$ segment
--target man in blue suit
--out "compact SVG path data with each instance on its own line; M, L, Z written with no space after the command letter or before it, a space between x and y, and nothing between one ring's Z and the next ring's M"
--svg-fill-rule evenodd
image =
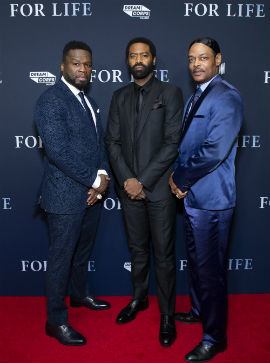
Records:
M69 304L74 307L82 306L96 310L108 309L111 305L104 301L98 300L89 294L87 279L88 263L95 237L101 209L100 201L108 186L109 178L107 174L108 166L103 143L103 132L97 106L93 100L87 97L86 92L88 88L92 69L92 52L89 46L83 42L71 41L64 47L61 67L62 77L57 83L42 94L38 100L35 111L35 121L45 149L45 170L42 183L40 199L40 206L46 211L50 238L46 284L47 308L46 334L57 339L61 343L67 345L82 345L86 343L86 339L68 324L68 313L64 298L70 281L72 291Z
M179 154L175 164L175 170L169 181L172 191L179 199L184 198L185 224L188 263L190 274L190 294L192 307L189 313L177 313L175 318L185 323L203 323L203 337L201 342L190 352L184 357L187 362L203 362L211 360L216 354L224 351L227 346L226 328L227 320L227 283L226 278L228 241L231 222L236 200L235 185L235 168L236 142L243 118L243 107L240 94L234 87L222 79L218 73L219 66L221 62L221 55L218 43L210 38L198 38L190 44L188 57L190 72L197 86L196 92L187 102L184 113Z

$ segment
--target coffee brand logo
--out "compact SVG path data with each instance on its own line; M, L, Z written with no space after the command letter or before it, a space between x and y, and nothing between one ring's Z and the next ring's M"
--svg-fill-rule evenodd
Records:
M130 272L131 272L131 262L125 262L124 265L124 269L125 269Z
M123 10L125 13L131 17L133 17L141 19L149 19L150 17L151 10L146 7L143 5L124 5Z
M48 85L54 85L56 81L56 76L49 72L30 72L29 77L32 80L36 83Z

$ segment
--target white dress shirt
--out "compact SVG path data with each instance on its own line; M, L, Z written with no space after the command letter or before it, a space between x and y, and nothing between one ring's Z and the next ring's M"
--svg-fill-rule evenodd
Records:
M74 95L78 100L84 109L79 93L82 92L77 88L66 81L64 77L62 75L61 79L67 86ZM100 185L101 181L100 174L103 174L108 175L106 171L101 169L97 171L97 176L93 184L92 183L92 188L98 188ZM90 110L96 128L96 118L95 113L91 105L91 104L87 98L86 96L85 99L86 103ZM96 111L99 112L99 109Z

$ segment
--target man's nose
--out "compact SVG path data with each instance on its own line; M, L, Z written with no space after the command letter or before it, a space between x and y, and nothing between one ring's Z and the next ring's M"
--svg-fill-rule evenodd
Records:
M198 58L196 58L194 62L194 67L196 67L200 65L200 59Z
M136 63L142 63L143 59L142 55L137 55L136 59Z
M80 64L79 71L84 72L86 72L86 66L84 64Z

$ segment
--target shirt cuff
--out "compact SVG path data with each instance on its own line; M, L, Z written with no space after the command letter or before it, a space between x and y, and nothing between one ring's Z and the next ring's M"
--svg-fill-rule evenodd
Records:
M101 180L100 176L98 174L97 176L93 184L92 183L92 188L96 189L97 188L100 186Z
M108 175L109 174L105 171L107 170L100 169L99 171L98 169L97 175L104 174L104 175Z
M96 189L97 188L100 186L101 180L100 176L99 175L101 174L108 175L106 171L107 170L103 170L102 169L98 170L96 179L95 180L93 184L92 183L92 188Z

